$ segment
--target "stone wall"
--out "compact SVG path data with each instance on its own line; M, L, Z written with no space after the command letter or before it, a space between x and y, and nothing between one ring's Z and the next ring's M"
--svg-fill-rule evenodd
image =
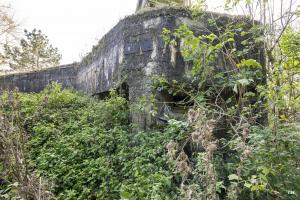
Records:
M130 16L122 20L110 31L106 34L86 57L81 62L59 67L47 69L35 72L8 75L0 77L0 90L11 89L18 87L20 91L27 92L39 92L48 84L52 81L60 82L63 86L83 91L91 95L107 91L116 85L120 81L127 78L128 84L136 84L136 80L144 75L145 77L155 73L164 73L170 75L174 73L180 74L182 66L177 65L176 68L170 68L170 52L164 49L164 44L160 36L164 27L172 29L179 26L181 18L190 18L189 13L183 9L175 9L169 8L150 11Z
M56 82L61 83L63 87L68 88L73 88L77 89L77 84L78 68L79 68L77 63L73 63L75 64L66 65L34 72L24 73L13 74L5 76L0 76L0 92L4 90L12 90L16 88L22 92L40 92L48 85L52 82Z
M173 30L178 27L183 23L188 24L198 35L207 34L214 30L209 24L207 18L203 17L199 20L191 20L191 16L190 12L184 9L172 8L160 8L146 11L127 17L121 21L99 41L98 45L94 46L92 51L79 63L44 70L36 72L10 75L0 77L0 91L17 87L23 92L38 92L44 89L50 82L54 81L60 83L65 87L73 88L84 92L90 95L100 95L108 91L112 88L117 88L125 83L128 87L128 97L130 102L136 102L138 97L152 94L150 84L152 75L164 75L168 78L178 80L186 78L186 71L188 67L183 61L178 49L165 47L161 35L163 28L167 28ZM140 114L133 115L133 120L145 128L151 123L152 119L149 114L152 107L149 106ZM222 26L234 17L211 13L206 13L206 15L218 19ZM222 59L217 61L218 67L225 68L230 67L229 63L224 63ZM258 50L250 56L261 59L261 54Z

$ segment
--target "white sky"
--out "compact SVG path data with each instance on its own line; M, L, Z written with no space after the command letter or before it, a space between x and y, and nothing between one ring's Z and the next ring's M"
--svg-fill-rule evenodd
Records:
M59 51L62 55L62 60L61 64L65 64L80 60L83 55L91 50L92 46L97 44L98 40L114 26L118 21L126 16L134 13L135 11L137 0L0 0L0 2L8 2L14 10L15 17L21 26L21 30L25 28L31 31L34 28L41 29L43 33L47 35L51 44L59 49ZM223 5L224 0L207 0L206 2L209 6L209 10L218 11L222 11L221 5Z
M93 45L97 44L98 40L114 26L118 21L126 16L135 13L136 0L56 0L5 0L9 2L14 11L17 21L21 24L21 28L31 30L35 28L42 30L42 32L48 36L51 44L58 48L63 57L61 63L63 64L70 63L74 61L79 61L81 56L85 53L90 51Z
M61 64L65 64L80 60L83 55L91 50L93 45L97 44L98 40L114 26L118 21L126 16L134 13L136 8L137 0L0 0L0 1L9 3L13 9L15 14L15 17L21 26L21 34L25 28L30 31L34 28L42 30L43 33L48 36L51 44L59 49L59 51L62 55L62 59ZM215 3L224 1L222 0L214 0Z

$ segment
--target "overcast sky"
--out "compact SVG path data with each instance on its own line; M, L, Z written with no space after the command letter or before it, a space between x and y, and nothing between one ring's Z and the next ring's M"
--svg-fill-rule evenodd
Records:
M21 31L25 28L29 30L36 28L42 30L43 33L47 35L53 46L57 47L62 55L62 64L66 64L75 61L79 61L81 56L90 51L93 45L106 33L121 19L128 15L132 15L135 11L137 0L0 0L9 3L13 9L17 20L21 25ZM223 0L213 0L219 2Z
M62 64L66 64L75 61L79 61L82 56L86 53L89 52L93 45L97 44L98 40L114 26L118 21L126 16L134 13L135 11L137 0L0 0L9 3L13 9L15 14L15 17L21 26L21 30L25 28L29 30L36 28L42 30L42 32L48 36L50 43L57 47L62 55ZM217 11L221 11L221 6L224 0L207 0L210 10Z
M126 16L134 13L136 4L136 0L71 0L6 0L14 10L15 16L18 21L21 25L22 29L24 28L31 30L34 28L40 29L46 34L53 45L58 48L63 57L62 64L68 63L79 60L81 55L89 51L93 45L121 19Z

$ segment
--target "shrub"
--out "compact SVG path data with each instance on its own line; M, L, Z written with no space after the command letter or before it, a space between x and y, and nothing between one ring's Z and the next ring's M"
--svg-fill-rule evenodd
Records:
M20 111L22 115L22 123L26 129L29 138L26 144L27 154L31 169L36 171L39 176L47 179L52 185L51 190L57 199L176 199L180 197L180 193L175 182L172 180L173 176L172 172L169 168L165 154L165 146L168 141L182 135L181 126L175 123L167 128L164 134L155 131L132 133L128 120L128 112L126 100L112 92L107 99L100 101L69 90L63 90L60 85L54 84L38 94L25 94L17 93L20 105ZM3 95L2 99L7 99L7 95Z

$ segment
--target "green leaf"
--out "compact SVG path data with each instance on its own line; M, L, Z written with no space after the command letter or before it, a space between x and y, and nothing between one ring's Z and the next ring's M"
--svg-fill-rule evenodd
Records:
M240 62L242 63L237 64L237 67L240 68L251 67L258 68L262 68L261 64L256 61L257 60L252 59L248 59L246 60L244 59Z
M212 33L213 34L211 34L205 37L208 39L212 42L213 41L218 37L216 35Z
M252 184L247 182L246 183L245 181L244 186L250 189L252 186Z
M234 42L235 41L234 38L230 38L226 41L229 42Z
M244 36L248 34L248 32L242 31L240 35L243 37Z
M238 180L239 178L236 174L232 174L228 176L228 178L230 181L234 180Z
M251 79L239 79L241 80L237 80L237 81L240 85L245 86L249 85L252 81Z
M125 191L122 191L120 194L121 200L129 200L132 196L129 192Z

